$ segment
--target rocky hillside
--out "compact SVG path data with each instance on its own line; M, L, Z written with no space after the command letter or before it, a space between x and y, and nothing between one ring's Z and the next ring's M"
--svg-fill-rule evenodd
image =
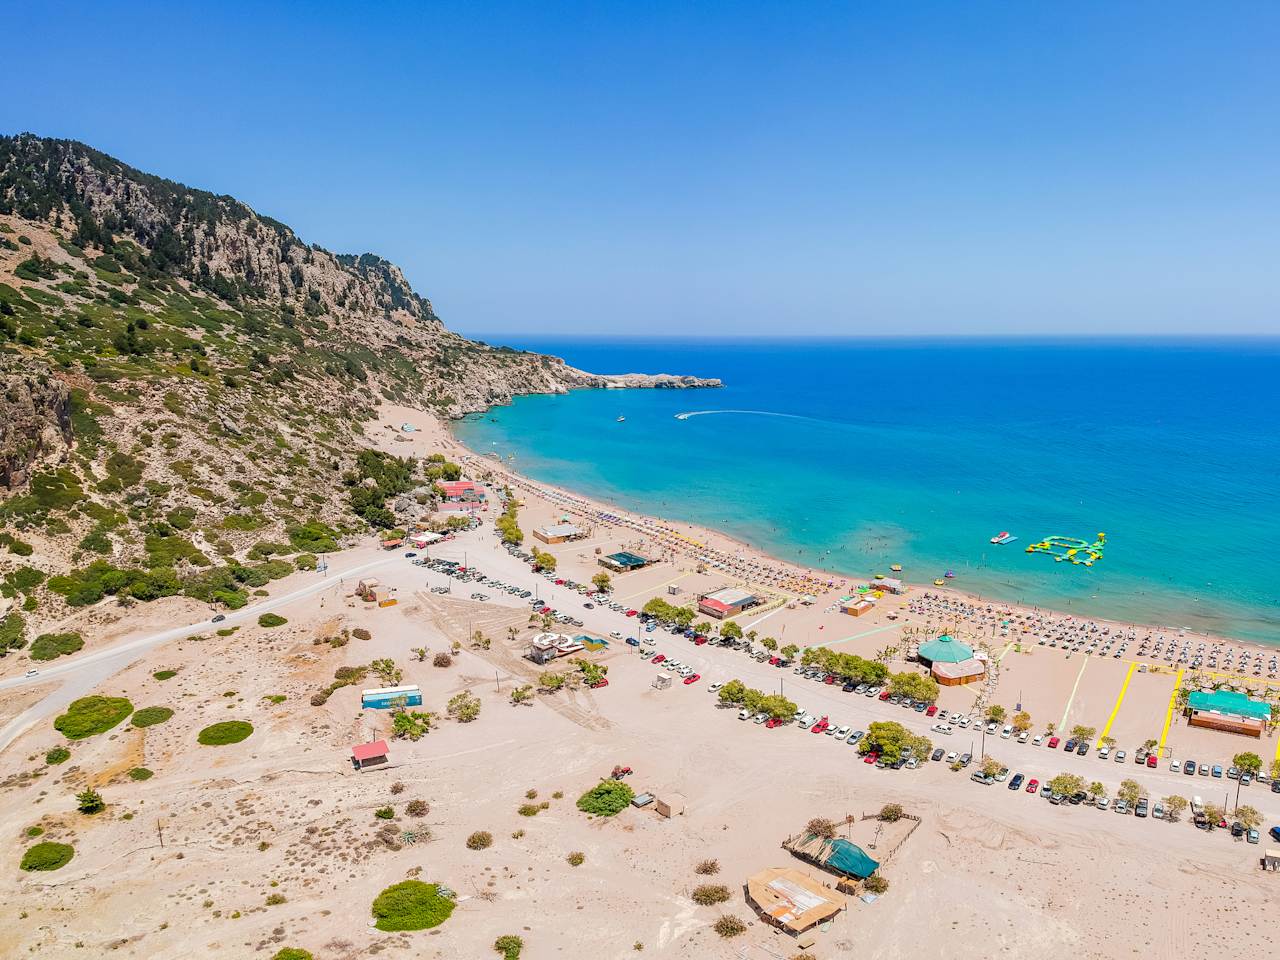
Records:
M244 565L322 548L387 521L363 494L354 513L352 487L377 488L391 475L388 496L426 490L442 465L410 465L409 474L358 458L363 426L384 398L451 418L509 401L516 394L611 386L715 386L719 382L668 376L598 376L574 369L557 358L473 342L449 331L397 267L372 254L337 255L303 242L287 227L238 202L143 173L82 144L23 135L0 138L0 476L0 602L41 618L110 593L139 599L181 591L204 597L242 592Z

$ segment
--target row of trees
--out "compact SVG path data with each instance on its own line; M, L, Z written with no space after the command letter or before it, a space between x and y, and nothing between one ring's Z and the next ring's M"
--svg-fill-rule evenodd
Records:
M906 750L910 747L910 755L923 760L928 758L933 748L932 742L929 738L913 733L896 721L877 721L870 724L866 736L859 742L858 751L863 754L875 751L888 763L894 763L908 755Z
M541 572L554 573L556 569L557 563L556 557L550 553L539 549L535 547L532 552L534 569Z
M882 663L872 660L868 660L856 655L837 652L823 647L809 647L802 653L801 662L804 666L817 667L825 671L855 682L882 683L889 677L889 668ZM934 698L936 700L936 683Z
M495 519L495 526L504 544L518 546L523 543L524 535L517 522L518 508L516 501L509 488L504 490L505 498L503 512Z
M665 625L676 626L687 630L696 615L692 609L671 604L659 597L654 597L644 604L642 611Z
M740 706L754 713L763 712L776 719L791 719L795 714L797 705L780 694L767 694L762 691L747 687L740 681L736 679L724 684L718 695L721 703Z
M1010 722L1014 729L1015 733L1021 733L1031 728L1032 722L1031 714L1024 710L1014 714ZM987 721L1002 724L1008 719L1008 713L1004 707L998 704L990 704L986 709L984 716Z
M566 687L575 688L585 684L594 684L605 678L608 671L607 666L580 658L576 658L571 661L576 670L563 672L545 671L538 678L538 688L548 692L554 692Z

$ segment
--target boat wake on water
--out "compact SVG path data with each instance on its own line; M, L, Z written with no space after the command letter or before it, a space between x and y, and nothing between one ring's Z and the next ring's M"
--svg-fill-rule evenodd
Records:
M791 419L804 420L815 422L824 422L816 418L800 415L770 411L738 409L725 409L723 410L711 410L684 412L674 415L675 419L684 421L694 417L713 415L724 415L729 414L766 416Z

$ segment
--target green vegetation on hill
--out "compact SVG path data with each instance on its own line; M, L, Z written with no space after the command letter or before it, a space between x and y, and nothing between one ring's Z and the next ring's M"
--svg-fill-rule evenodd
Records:
M422 930L438 926L448 919L456 905L453 900L440 894L437 885L415 880L405 880L383 890L373 902L372 911L377 929L387 932Z
M228 745L238 743L248 738L253 732L253 726L247 721L224 721L204 728L198 735L198 742L202 745Z
M54 727L70 740L84 739L110 730L127 718L134 711L131 702L124 698L93 695L72 701L65 713L55 719Z
M615 815L627 807L635 797L634 791L627 785L619 781L604 780L581 796L577 802L578 809L593 815L606 817Z
M173 716L174 711L167 707L149 707L138 709L131 718L132 725L136 727L147 727L166 722Z
M84 644L82 636L77 632L67 632L55 634L42 634L36 637L31 646L29 653L33 660L42 661L52 660L64 655L68 655L76 652L83 648Z
M20 863L20 868L25 871L53 871L65 866L73 857L75 852L73 847L67 844L51 842L41 842L25 850Z

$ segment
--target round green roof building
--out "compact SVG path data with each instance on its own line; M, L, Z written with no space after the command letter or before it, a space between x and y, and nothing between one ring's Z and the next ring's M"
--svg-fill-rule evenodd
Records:
M919 660L930 665L934 663L958 663L973 658L973 651L971 647L944 634L932 640L920 645L917 656Z

